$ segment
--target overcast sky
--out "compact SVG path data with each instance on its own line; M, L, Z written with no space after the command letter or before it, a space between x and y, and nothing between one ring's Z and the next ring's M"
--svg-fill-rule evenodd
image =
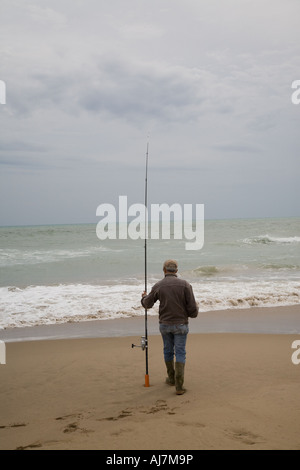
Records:
M23 225L97 222L96 209L102 203L117 204L119 195L127 195L129 204L143 202L145 154L149 134L149 203L204 203L206 218L231 218L300 216L299 151L300 106L292 103L292 82L300 79L299 0L17 0L0 0L0 79L6 83L6 104L0 104L0 225Z

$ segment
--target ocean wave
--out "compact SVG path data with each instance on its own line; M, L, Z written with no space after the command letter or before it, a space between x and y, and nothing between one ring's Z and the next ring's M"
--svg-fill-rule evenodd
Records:
M300 285L299 281L285 283L281 281L255 282L243 282L229 282L213 283L208 283L201 287L197 286L194 287L195 296L200 302L200 310L204 311L217 310L224 310L234 308L269 307L292 305L296 305L300 303Z
M93 320L104 320L140 316L144 316L144 310L140 301L141 293L144 289L143 282L134 284L95 285L75 284L64 284L48 286L31 286L23 288L13 286L0 288L1 301L0 310L0 327L5 328L52 324ZM207 281L192 283L196 300L199 302L199 312L236 308L265 307L289 305L295 305L300 303L300 281L269 281L265 282L251 281L246 282L238 281L223 281L213 282ZM148 310L148 315L158 315L158 302L153 308Z
M74 259L87 257L105 252L119 252L124 250L117 250L102 246L98 246L96 247L91 247L84 249L65 250L61 249L45 250L36 250L0 249L0 266L29 265L45 263L50 263L62 261L69 259Z
M216 275L220 273L220 268L219 268L216 266L201 266L194 269L190 272L192 275L199 276L211 276Z
M278 237L266 235L259 235L259 236L247 238L246 238L240 241L245 244L270 244L274 243L281 244L289 244L300 243L300 237L296 236L288 237Z
M291 264L281 263L283 264L277 263L269 263L267 264L263 264L259 266L261 269L279 271L283 271L281 270L287 271L300 270L300 266L295 264Z
M182 272L182 276L192 281L198 278L208 279L213 278L218 279L216 278L222 279L230 277L234 277L235 278L248 271L249 266L242 264L237 265L217 265L219 266L211 265L207 265L199 266L191 270L187 270Z
M12 286L0 288L0 292L2 300L0 308L0 326L6 328L74 322L99 319L103 320L136 316L145 314L140 300L143 287L134 285L108 285L98 286L92 285L72 284L70 285L38 286L30 286L22 288ZM155 310L149 314L158 314Z

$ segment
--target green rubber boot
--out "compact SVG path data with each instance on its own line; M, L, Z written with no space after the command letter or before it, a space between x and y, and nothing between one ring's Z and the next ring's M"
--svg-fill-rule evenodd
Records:
M168 377L166 379L166 384L173 386L175 385L175 376L174 361L165 361L165 365L166 363Z
M175 379L176 393L177 395L181 395L185 393L187 391L183 388L184 378L184 371L185 363L176 362L175 365Z

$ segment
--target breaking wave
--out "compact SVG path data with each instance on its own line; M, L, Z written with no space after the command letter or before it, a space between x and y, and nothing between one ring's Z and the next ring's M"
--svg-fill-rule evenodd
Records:
M266 235L261 235L254 237L246 238L242 240L242 243L249 244L270 244L274 243L281 244L287 244L300 243L300 237L296 236L290 237L277 237Z
M144 289L144 285L138 281L134 284L99 285L79 284L65 284L49 286L29 286L25 288L11 287L0 287L1 302L0 311L0 328L18 327L95 320L104 320L140 316L145 314L140 302L141 293ZM261 282L255 281L241 282L220 281L216 282L198 282L192 283L196 300L199 302L199 311L223 310L234 308L265 307L300 304L300 281L275 281ZM153 309L148 310L149 315L158 315L158 302Z
M191 271L191 274L195 276L211 276L216 275L220 273L220 269L218 267L214 266L201 266L196 268Z

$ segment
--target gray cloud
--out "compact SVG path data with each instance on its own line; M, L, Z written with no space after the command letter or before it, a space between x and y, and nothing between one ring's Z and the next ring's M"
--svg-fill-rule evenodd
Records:
M5 167L11 167L17 169L24 170L22 169L29 170L34 170L46 167L45 162L38 161L34 160L24 160L24 158L17 157L7 158L0 156L0 166Z
M1 161L0 188L5 194L5 217L0 217L1 223L18 221L36 223L47 217L37 210L36 193L42 207L52 207L51 221L86 220L100 202L108 202L127 192L133 198L142 191L144 156L147 136L150 131L150 169L152 194L156 201L201 202L207 205L207 215L211 217L248 216L265 216L285 213L298 215L299 186L296 180L300 170L298 157L299 107L291 104L291 82L299 78L299 2L275 0L238 2L234 0L204 1L154 0L149 4L136 0L110 2L62 0L52 0L49 5L39 1L3 0L1 7L1 79L6 83L7 104L0 106L0 149ZM164 185L168 174L172 180L172 190ZM18 209L20 197L23 203L22 211Z
M222 152L232 152L245 153L243 152L252 153L256 153L261 151L261 149L257 146L244 142L235 142L231 143L226 143L214 145L214 148Z
M45 146L34 143L32 143L21 141L15 140L13 141L4 141L0 142L0 152L23 152L21 153L28 152L44 152L48 150Z
M95 82L84 90L79 102L82 107L93 112L106 112L119 117L126 117L135 119L150 118L174 120L196 119L201 110L206 98L201 91L201 78L191 71L182 68L170 67L160 67L149 64L134 64L109 60L99 65L99 73Z

